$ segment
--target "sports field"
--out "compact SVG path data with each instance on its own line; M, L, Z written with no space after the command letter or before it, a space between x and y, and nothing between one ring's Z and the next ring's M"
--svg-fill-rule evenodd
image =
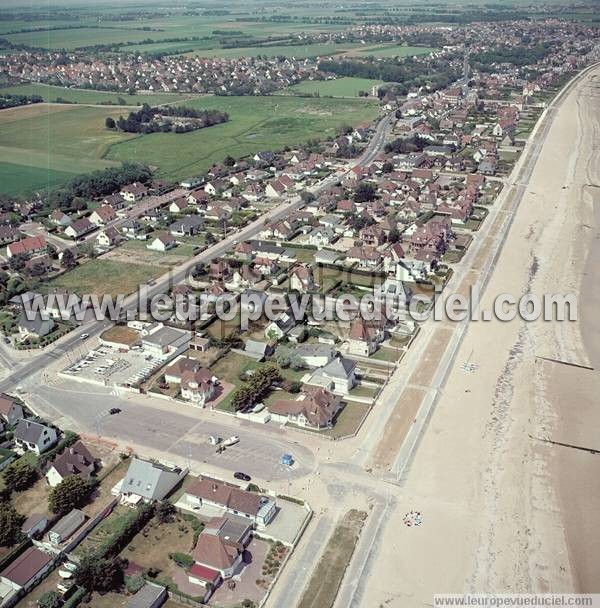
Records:
M338 128L344 124L358 125L372 121L378 115L378 104L374 101L343 99L310 99L287 96L271 96L267 97L204 97L185 104L198 108L214 108L228 112L231 120L227 123L181 135L171 133L147 135L111 146L107 158L114 160L135 160L159 167L159 174L178 179L185 178L205 170L228 155L238 157L254 153L260 150L272 150L281 148L286 145L297 145L312 138L322 139L335 134Z
M370 94L373 87L384 83L381 81L372 79L348 77L344 77L333 80L323 81L305 81L286 90L292 93L313 94L317 94L322 97L326 96L339 97L357 97L360 91L365 91Z

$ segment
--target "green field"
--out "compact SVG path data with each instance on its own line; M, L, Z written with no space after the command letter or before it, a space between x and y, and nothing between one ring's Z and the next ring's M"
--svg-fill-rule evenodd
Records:
M293 45L276 45L230 48L214 48L206 50L202 49L185 54L196 56L216 56L226 58L233 58L266 56L270 57L283 56L291 58L301 59L310 57L327 56L343 53L359 47L359 43L353 44L344 44L325 43L321 44Z
M142 284L162 274L164 270L154 266L99 259L93 259L54 279L48 284L51 289L58 288L74 292L78 294L90 294L95 293L99 295L108 294L114 296L121 294L125 295L133 292Z
M124 99L125 105L138 106L144 103L155 104L169 103L189 98L193 94L159 93L130 95L124 92L121 93L69 88L33 83L0 88L0 94L27 95L40 95L45 102L56 102L59 98L69 103L88 104L111 104L120 105Z
M117 164L113 161L103 159L111 144L129 139L135 135L107 131L104 126L105 117L109 115L116 117L127 111L122 109L78 106L74 105L52 106L43 103L5 110L0 113L0 163L19 165L21 169L12 171L12 167L5 167L4 171L9 172L9 179L0 181L0 192L15 194L19 193L26 194L44 184L44 174L50 186L70 179L75 175ZM36 168L29 173L31 167Z
M399 45L382 45L380 46L376 46L364 48L359 51L359 54L364 56L385 57L403 57L427 54L438 49L426 47L415 47Z
M127 108L36 104L0 112L0 154L1 172L8 178L0 181L0 191L9 194L27 194L44 186L55 186L79 174L118 164L122 161L140 161L157 168L161 176L183 178L200 172L230 154L236 157L252 154L262 149L279 149L286 145L296 145L311 138L325 138L335 134L342 123L356 125L369 122L378 115L378 105L374 100L304 99L287 96L252 97L221 97L203 96L184 103L193 107L222 109L230 114L230 122L185 134L174 133L143 135L129 134L107 130L103 124L107 116L117 117L128 112Z
M371 92L372 87L382 85L382 81L364 78L344 77L333 80L323 81L305 81L286 90L292 93L309 94L317 94L322 97L326 96L339 97L354 97L358 96L359 91Z
M378 105L375 101L328 99L310 99L281 96L263 97L204 97L185 104L198 108L215 108L229 113L230 121L224 124L181 135L169 133L148 135L130 140L111 147L106 158L114 160L128 160L133 159L159 167L160 175L180 179L199 173L229 155L236 157L252 154L260 150L281 148L286 145L297 145L311 138L324 138L334 135L342 124L358 125L372 121L378 115Z
M52 188L65 182L72 178L74 174L65 172L31 166L22 165L6 162L0 162L0 193L11 195L17 195L23 193L23 186L25 183L30 191L42 190Z

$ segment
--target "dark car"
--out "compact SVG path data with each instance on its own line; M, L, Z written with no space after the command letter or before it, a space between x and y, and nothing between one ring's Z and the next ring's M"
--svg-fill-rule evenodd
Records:
M114 415L120 413L122 410L120 408L114 407L110 409L109 412L110 415Z
M251 480L251 477L248 475L242 472L235 472L233 477L239 480L245 481L247 482Z

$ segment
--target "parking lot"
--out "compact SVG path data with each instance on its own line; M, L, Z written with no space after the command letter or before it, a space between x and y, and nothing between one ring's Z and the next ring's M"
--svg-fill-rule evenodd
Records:
M117 349L106 346L100 346L84 355L61 372L63 376L104 386L118 385L127 386L133 386L146 379L155 371L167 361L167 357L158 357L145 353L142 349L136 350L134 346L131 350Z

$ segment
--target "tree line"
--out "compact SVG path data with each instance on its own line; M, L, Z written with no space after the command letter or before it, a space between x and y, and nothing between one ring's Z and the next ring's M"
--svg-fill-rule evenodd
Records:
M37 103L41 103L44 99L39 95L27 95L5 94L0 93L0 109L4 109Z
M169 107L152 107L144 103L139 111L130 112L127 118L120 116L116 121L111 117L106 117L105 126L110 129L117 129L124 132L133 133L141 133L170 132L183 133L223 123L229 121L229 114L215 109L197 109L185 106ZM182 123L174 124L170 117L189 119Z

